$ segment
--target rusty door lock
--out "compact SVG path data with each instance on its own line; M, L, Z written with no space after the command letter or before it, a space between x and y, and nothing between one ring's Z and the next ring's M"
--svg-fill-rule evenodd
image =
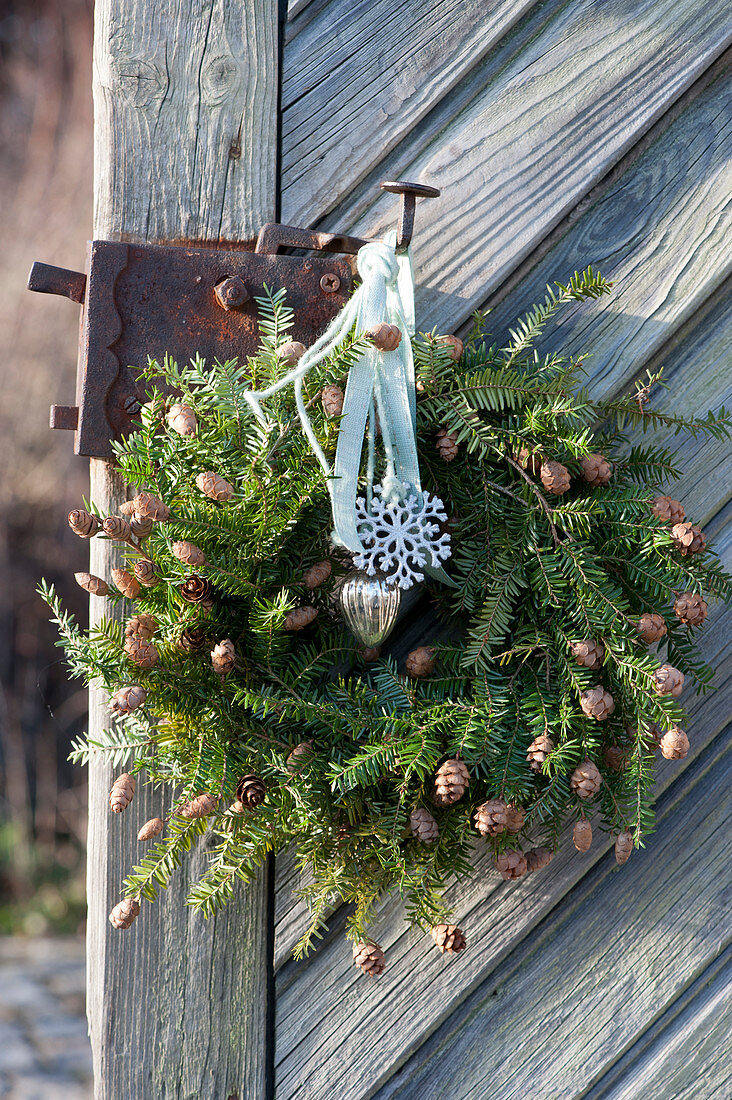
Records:
M112 440L129 433L145 396L145 385L136 379L147 362L148 356L161 360L166 354L182 363L195 353L210 361L255 355L259 343L256 298L262 296L265 285L274 291L284 286L295 320L289 337L310 345L339 311L352 292L352 268L347 260L330 256L301 257L277 254L282 247L352 254L367 242L362 239L270 223L262 227L253 250L251 241L232 248L171 245L142 245L96 240L88 245L86 274L35 262L27 284L32 291L63 295L83 306L78 360L76 405L51 407L50 427L75 431L75 453L88 456L110 457ZM435 189L407 183L387 183L382 188L402 194L402 213L397 239L399 252L407 247L412 230L415 196L439 194Z

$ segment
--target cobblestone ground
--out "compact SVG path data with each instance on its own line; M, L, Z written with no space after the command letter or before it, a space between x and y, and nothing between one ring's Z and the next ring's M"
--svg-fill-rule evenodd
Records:
M44 938L24 940L12 937L0 938L0 1100L91 1100L91 1058L84 1011L84 946L81 940Z

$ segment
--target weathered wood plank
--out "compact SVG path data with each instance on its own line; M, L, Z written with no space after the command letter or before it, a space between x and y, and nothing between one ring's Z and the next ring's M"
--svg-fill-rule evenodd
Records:
M276 191L277 7L275 0L248 0L236 5L198 0L172 8L138 1L124 5L98 0L95 35L96 189L95 233L98 237L144 240L245 238L273 217ZM206 857L202 849L176 878L169 891L126 932L112 930L106 915L119 898L123 874L141 852L135 837L141 823L161 812L160 793L141 785L127 814L111 819L107 803L111 769L98 762L90 770L88 869L88 1008L97 1100L127 1097L145 1100L187 1100L196 1096L259 1100L268 1095L269 915L267 875L263 876L209 923L184 906L187 889ZM91 462L91 496L100 507L114 514L125 488L103 460ZM91 570L108 579L115 560L110 542L92 542ZM94 690L90 708L91 735L110 721L105 698ZM104 601L92 599L92 622L105 612Z

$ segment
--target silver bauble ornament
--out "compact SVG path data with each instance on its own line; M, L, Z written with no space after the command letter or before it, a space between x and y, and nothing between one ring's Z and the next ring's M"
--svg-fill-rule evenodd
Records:
M380 645L390 633L396 622L401 596L398 586L388 584L385 576L378 574L370 577L366 572L358 571L347 576L340 587L340 602L343 615L349 628L364 646L371 647Z

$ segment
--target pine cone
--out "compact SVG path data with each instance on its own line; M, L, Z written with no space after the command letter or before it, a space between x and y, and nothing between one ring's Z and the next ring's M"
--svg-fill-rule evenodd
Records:
M661 752L665 759L671 760L680 759L684 759L687 755L690 747L687 734L679 726L674 726L662 736L660 743Z
M596 794L602 784L602 777L596 765L591 760L586 760L575 769L570 778L570 787L580 798L585 799L589 798Z
M137 636L143 640L148 640L153 637L157 630L159 625L157 621L152 615L141 613L130 618L126 624L125 629L125 637L128 638Z
M625 749L617 745L608 745L603 750L603 757L604 761L610 769L617 772L621 772L625 769L627 762L627 754Z
M150 535L153 529L154 523L153 519L149 518L144 518L133 513L130 519L130 529L132 534L139 540L146 538Z
M190 406L180 403L176 403L171 406L167 414L167 422L172 430L182 436L192 436L196 434L198 423L194 410Z
M364 337L372 343L378 351L389 352L396 350L401 341L401 332L398 326L382 322L377 324L364 333Z
M120 568L112 568L112 578L116 586L123 596L129 599L134 599L139 595L140 589L140 584L130 572Z
M155 495L147 491L143 491L135 496L133 500L133 512L142 519L150 519L160 522L166 522L170 517L170 510L166 504Z
M129 520L134 512L134 501L126 501L119 505L118 510L120 514L124 516Z
M589 669L597 669L601 667L604 659L605 651L604 645L600 642L593 639L586 639L569 643L572 655L579 665L583 666Z
M112 696L110 702L110 710L112 714L121 717L131 713L145 702L147 695L147 691L141 685L131 684L118 689Z
M533 476L536 477L540 475L543 459L540 454L524 446L519 449L513 456L515 461L525 470Z
M652 644L660 640L667 632L666 624L662 616L656 613L644 613L637 622L636 627L638 633L646 644Z
M538 735L527 748L527 760L531 769L537 773L541 772L543 764L555 747L553 741L546 735Z
M423 808L418 807L413 810L410 815L410 827L412 835L424 844L432 844L439 838L439 828L435 819L429 811Z
M570 487L571 481L569 471L563 464L550 460L543 462L540 471L540 477L545 490L556 495L561 495L567 491Z
M580 693L580 705L585 716L600 721L604 720L615 711L615 707L613 698L602 685L597 685Z
M140 913L140 905L135 899L124 899L113 908L109 915L109 922L116 928L122 930L129 928Z
M171 549L172 554L181 562L193 567L204 567L207 563L207 559L203 551L193 544L184 540L173 542Z
M182 630L178 639L177 644L178 648L186 652L194 652L202 650L207 645L207 629L202 626L189 626Z
M209 498L215 501L229 501L235 493L234 486L221 476L215 472L211 471L205 471L196 476L196 484L200 491Z
M474 814L475 825L482 836L497 836L506 831L508 824L508 807L502 799L491 799L478 806Z
M130 524L124 517L118 516L111 516L104 519L102 525L102 529L104 533L109 539L121 541L126 541L130 539L131 535L131 529Z
M218 798L210 793L202 793L183 803L178 807L177 812L179 816L188 819L199 819L211 815L216 809L218 802Z
M520 833L525 821L525 812L522 807L513 803L509 803L506 808L506 828L509 834L516 835Z
M700 528L688 522L674 524L671 530L671 537L675 547L683 556L703 552L706 547L706 537Z
M458 437L456 432L450 432L443 427L437 429L436 438L436 448L441 458L446 462L451 462L458 456Z
M284 622L284 630L290 632L296 632L305 628L314 621L318 614L317 609L311 606L305 606L294 609L286 614Z
M312 590L324 583L331 576L332 568L331 563L327 559L314 564L307 569L303 576L303 583L307 589Z
M302 770L313 758L315 754L314 746L312 741L307 740L299 743L291 750L286 759L286 765L289 772L294 774Z
M684 520L685 512L683 505L679 502L666 495L661 495L654 498L651 508L652 514L663 522L674 524L680 523Z
M682 672L669 664L662 664L653 674L655 692L659 695L671 694L675 699L682 694L685 677Z
M162 832L165 826L164 820L158 816L147 821L140 829L137 836L138 841L145 841L154 838Z
M592 829L590 821L583 817L574 825L573 836L574 847L580 852L584 852L588 851L592 843Z
M526 854L527 872L532 873L541 870L551 862L554 854L551 849L544 847L531 848Z
M626 863L632 852L634 846L632 833L627 830L618 834L615 841L615 857L618 865L622 865Z
M186 581L181 584L180 591L182 598L187 602L197 604L205 603L212 598L213 590L210 580L193 573Z
M365 942L353 944L353 958L356 965L369 977L376 978L384 971L386 963L384 952L379 945Z
M429 646L421 646L407 654L405 665L407 674L414 678L423 678L432 674L434 670L436 662L436 651L435 647Z
M438 768L435 777L435 789L433 800L437 806L449 806L460 800L467 789L470 777L468 769L462 760L456 759L448 759Z
M248 774L241 778L238 783L236 789L236 797L246 808L253 809L265 801L266 793L266 787L262 779L253 774Z
M504 880L513 880L522 877L528 870L527 860L522 851L511 849L496 854L495 865Z
M134 635L127 638L124 645L125 652L130 660L138 667L144 669L150 669L156 666L159 661L159 654L157 649L152 642L137 635Z
M214 671L223 676L231 672L236 665L237 657L235 648L233 642L229 639L223 639L215 645L211 652L211 660Z
M69 512L67 518L69 526L74 533L80 537L85 538L92 538L100 528L100 523L97 517L83 509L76 509Z
M306 352L306 348L304 344L299 341L288 341L280 346L276 352L276 356L282 365L289 367L294 366Z
M443 335L434 337L429 336L428 339L439 347L444 349L449 355L449 358L455 362L459 361L463 354L464 348L463 342L457 337L453 335Z
M135 577L139 583L145 587L152 587L156 585L160 582L160 577L156 574L154 563L149 559L142 559L137 560L133 567Z
M369 647L365 646L360 646L357 652L364 663L372 663L380 659L381 651L380 647L376 646Z
M701 595L690 592L683 592L676 599L674 605L674 612L681 622L688 626L696 627L702 625L707 615L708 605Z
M343 390L337 385L332 384L324 387L321 394L321 400L325 415L329 418L337 417L342 414L345 395Z
M465 949L466 945L466 938L464 932L457 926L452 924L442 923L432 927L431 934L437 947L439 948L442 954L450 954L457 953Z
M111 788L109 796L109 802L111 810L115 813L120 813L125 810L132 800L135 792L136 784L135 778L128 773L122 773L114 782Z
M603 486L609 483L612 475L613 466L602 454L596 453L592 453L582 458L580 464L584 479L592 486Z
M106 596L110 590L106 582L101 578L86 572L76 572L74 576L79 586L91 594L99 596Z

